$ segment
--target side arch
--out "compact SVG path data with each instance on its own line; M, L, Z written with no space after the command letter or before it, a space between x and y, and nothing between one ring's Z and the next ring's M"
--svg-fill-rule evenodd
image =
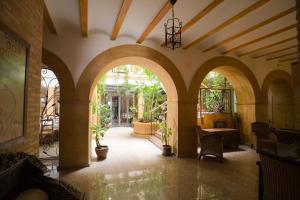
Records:
M48 50L43 48L42 51L42 61L48 68L54 72L57 77L60 84L61 90L61 99L62 101L66 99L74 97L75 91L75 87L74 83L73 78L66 64L55 54Z
M241 131L242 133L241 138L243 143L248 144L253 144L253 138L251 130L251 123L255 121L261 121L265 119L264 112L261 112L261 108L267 109L263 101L259 85L256 78L253 73L246 64L235 58L227 56L217 56L206 61L199 67L194 76L191 83L188 93L195 103L195 107L198 102L198 97L199 89L203 80L208 73L213 70L222 74L230 81L235 91L237 100L237 105L236 103L237 110L241 117ZM195 108L193 116L197 119L197 109Z
M285 128L290 129L294 128L295 111L294 106L295 102L294 101L294 90L293 83L291 75L287 72L282 70L274 70L267 75L264 80L262 88L262 93L266 102L268 103L267 109L267 113L268 119L272 124L273 127L278 128Z
M255 96L255 100L256 102L260 102L262 101L259 84L258 83L256 78L253 73L246 64L235 58L227 56L219 56L210 59L206 61L202 64L201 65L196 72L192 80L191 85L189 89L189 95L191 95L193 99L197 99L198 91L202 81L209 72L219 67L231 67L239 71L246 76L248 80L252 87Z
M72 106L72 102L75 97L75 87L73 79L71 74L66 64L55 54L48 50L43 48L42 51L42 61L48 68L54 72L59 82L60 86L60 110L59 133L59 167L72 167L77 164L69 165L70 161L69 157L72 157L72 153L70 151L73 145L68 141L72 136L74 128L73 127L74 122L71 117L73 109Z
M264 79L261 92L262 91L263 98L267 103L268 99L268 91L270 87L275 80L283 80L292 88L293 88L293 84L292 77L288 72L281 70L273 70L275 71L271 71Z

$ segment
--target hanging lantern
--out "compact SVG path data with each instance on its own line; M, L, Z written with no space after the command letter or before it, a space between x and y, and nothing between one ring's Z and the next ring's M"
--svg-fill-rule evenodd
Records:
M165 46L174 50L176 48L180 48L181 46L181 34L182 22L179 21L179 19L174 17L174 5L176 2L176 0L170 0L170 2L172 5L172 18L167 20L168 21L164 24L165 28Z

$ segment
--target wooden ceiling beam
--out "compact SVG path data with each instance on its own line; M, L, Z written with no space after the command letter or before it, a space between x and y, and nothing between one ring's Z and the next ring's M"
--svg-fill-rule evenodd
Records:
M253 57L254 59L266 56L270 56L270 55L278 53L282 51L285 51L291 49L299 47L297 46L299 45L295 45L291 46L281 49L269 52L265 54L260 55Z
M297 39L297 36L294 36L289 38L273 43L269 45L264 46L250 51L242 53L238 55L239 57L247 55L263 50L277 45L290 41Z
M293 7L291 8L286 10L268 19L253 26L241 32L234 35L211 46L203 50L203 52L206 52L211 50L223 44L227 43L240 37L251 32L256 30L261 27L271 23L278 19L279 19L297 10L295 9L297 8Z
M271 0L259 0L259 1L253 4L236 15L232 17L228 20L221 24L205 34L195 40L187 45L183 47L183 49L187 49L199 43L212 35L228 26L241 18L246 15L263 5L270 1Z
M193 26L196 23L210 12L225 0L215 0L209 4L206 8L202 10L190 20L183 26L181 32L183 33Z
M293 24L283 28L276 31L263 36L251 41L245 43L232 48L227 50L222 53L222 54L226 54L235 50L252 44L258 42L267 38L281 33L292 29L297 27L297 24Z
M293 61L299 60L298 59L298 57L293 57L295 58L290 58L278 61L280 62Z
M44 14L43 12L44 17L44 21L46 24L50 32L51 33L55 35L57 35L57 31L55 27L54 23L52 19L48 9L45 3L44 4Z
M155 27L162 19L168 12L172 7L172 3L171 5L170 1L167 1L167 2L161 9L153 19L147 27L139 38L138 37L137 43L141 44L145 39L151 32Z
M272 60L285 57L288 56L297 54L298 56L298 52L291 52L293 53L289 53L274 57L266 59L269 60L267 61Z
M132 0L123 0L122 5L119 12L118 16L113 29L111 37L111 40L116 40L117 37L120 29L123 23L129 9L132 2Z
M81 0L79 1L80 15L81 32L82 37L87 37L88 35L88 0Z

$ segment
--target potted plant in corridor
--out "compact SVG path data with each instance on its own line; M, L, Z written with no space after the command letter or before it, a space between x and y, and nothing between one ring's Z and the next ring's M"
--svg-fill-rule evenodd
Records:
M171 156L172 154L172 148L169 143L169 139L172 134L172 132L171 128L168 128L166 122L164 121L159 124L159 129L162 134L163 150L162 155L167 156Z
M95 136L95 140L96 144L95 151L97 155L98 160L104 160L106 157L109 149L107 145L101 145L100 141L102 140L109 127L109 125L111 122L111 116L110 109L108 105L101 105L99 110L100 122L99 124L94 124L91 128L91 130L94 136Z

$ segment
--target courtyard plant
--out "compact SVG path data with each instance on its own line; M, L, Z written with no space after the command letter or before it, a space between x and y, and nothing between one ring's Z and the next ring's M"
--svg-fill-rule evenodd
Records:
M163 110L158 106L161 104L165 101L166 101L166 95L162 87L161 83L159 79L154 73L147 69L144 69L144 74L148 77L146 78L150 81L149 85L144 84L140 89L143 95L144 103L143 118L139 119L140 122L150 122L157 119ZM151 112L158 107L157 112L153 112L151 117Z
M166 121L162 121L159 125L159 131L161 132L162 136L163 150L162 155L167 156L171 156L172 154L172 148L170 144L170 141L169 141L172 134L172 129L167 127L167 125Z
M91 129L93 136L94 134L96 144L95 151L97 155L98 160L102 160L106 158L108 152L108 148L109 149L107 145L102 145L102 141L109 127L109 125L111 122L111 114L110 109L108 105L101 105L99 111L100 120L98 124L96 124L92 125Z

